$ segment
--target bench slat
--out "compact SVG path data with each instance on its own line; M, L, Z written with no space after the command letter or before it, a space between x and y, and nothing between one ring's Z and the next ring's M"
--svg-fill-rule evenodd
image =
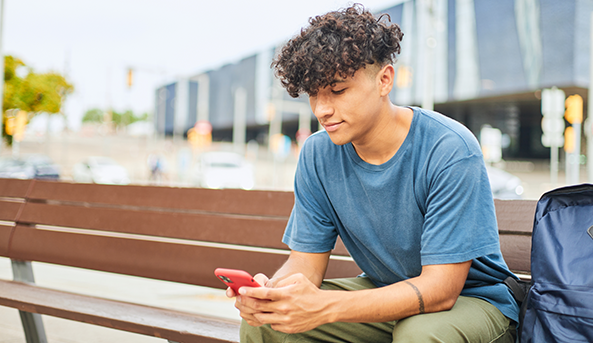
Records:
M8 253L9 243L10 237L13 226L10 226L0 225L0 256L7 257L9 252Z
M131 238L119 237L108 237L85 234L43 230L24 226L17 226L14 234L9 257L16 259L45 262L97 270L219 288L225 287L215 276L213 270L219 267L242 269L254 274L261 272L271 276L287 259L288 250L283 254L253 251L234 250L229 248L199 246L177 242L141 240L136 237ZM356 276L360 271L353 261L332 261L332 266L328 274L334 277ZM144 254L139 256L140 251Z
M1 199L0 200L0 220L7 221L15 221L20 208L24 204L12 201L5 201Z
M33 180L26 180L8 179L0 178L0 197L5 197L24 198L26 195L32 181Z
M505 200L495 199L495 206L499 232L503 234L507 233L528 234L530 235L532 231L537 201L533 200Z
M287 249L281 241L287 219L277 218L219 215L131 210L112 208L100 208L60 205L52 205L36 203L27 203L20 218L20 223L30 223L107 231L158 236L225 243L257 246L282 249Z
M289 217L294 201L293 192L248 191L232 189L219 190L144 186L118 186L37 181L28 198L36 200L48 200L95 203L116 206L120 205L199 210L214 212Z
M531 236L521 235L500 235L500 241L501 249L504 259L511 271L530 274L531 239Z
M20 218L19 222L56 226L149 235L234 244L283 249L288 249L281 241L288 219L273 217L200 214L169 212L139 211L111 208L98 208L64 205L51 205L40 203L27 203ZM339 237L333 254L345 256L350 256Z
M63 318L167 339L179 342L202 343L239 342L239 323L235 321L148 306L134 304L59 291L11 281L0 280L0 305L13 307L23 311L54 316Z

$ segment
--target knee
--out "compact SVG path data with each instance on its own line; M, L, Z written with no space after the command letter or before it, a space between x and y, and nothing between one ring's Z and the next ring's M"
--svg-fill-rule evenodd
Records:
M250 343L265 342L280 342L282 341L278 336L283 334L272 329L269 325L265 325L257 327L251 326L244 320L242 320L240 328L240 342Z
M419 321L416 316L412 316L397 322L394 328L393 335L393 342L408 342L412 343L417 342L443 342L439 337L439 333L442 334L444 330L448 330L452 327L442 327L436 323L433 322L428 325L423 325L422 320Z
M261 333L260 331L260 327L255 327L251 326L244 320L241 321L240 332L240 341L243 342L257 342L259 337L259 342L263 342L263 338Z

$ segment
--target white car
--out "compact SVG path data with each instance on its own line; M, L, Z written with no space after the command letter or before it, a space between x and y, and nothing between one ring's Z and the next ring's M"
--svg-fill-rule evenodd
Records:
M524 192L521 179L520 178L505 171L491 166L486 166L493 196L494 198L503 199L521 199Z
M93 156L87 158L82 162L75 165L73 171L73 178L75 182L104 184L123 185L131 183L127 170L122 166L110 158L106 157Z
M228 188L238 188L248 190L253 189L255 183L253 169L252 165L246 161L242 156L236 153L228 152L209 152L201 155L198 162L195 175L195 183L199 186L205 188L217 189Z

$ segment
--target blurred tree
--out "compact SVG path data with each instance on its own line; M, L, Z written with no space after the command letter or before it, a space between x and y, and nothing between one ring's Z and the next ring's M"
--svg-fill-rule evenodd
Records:
M82 122L94 122L99 123L103 122L104 113L105 112L99 109L95 108L94 109L88 110L84 115L82 119Z
M55 113L60 113L63 102L68 94L72 93L74 88L63 76L55 72L43 73L35 73L32 69L27 67L21 59L8 55L4 59L5 66L4 77L5 84L4 88L3 113L10 109L19 109L30 113L29 118L40 112ZM4 129L2 135L7 136L6 129ZM11 140L10 137L6 137L10 145ZM6 122L6 115L3 115L4 122ZM26 75L20 75L24 71L26 71ZM2 128L6 128L5 124Z
M115 127L124 127L132 123L139 121L148 120L148 113L144 113L141 115L136 115L130 110L123 112L111 111L111 119ZM82 121L85 122L91 122L100 123L104 122L105 116L106 111L99 109L95 108L87 111L84 115Z

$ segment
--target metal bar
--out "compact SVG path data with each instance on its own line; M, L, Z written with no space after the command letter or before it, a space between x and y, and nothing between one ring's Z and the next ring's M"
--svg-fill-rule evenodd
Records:
M46 336L41 316L40 314L21 311L19 309L19 313L23 327L27 343L48 343ZM30 261L11 260L14 281L29 283L34 283L34 277L32 267Z
M4 0L0 0L0 62L1 60L0 67L0 104L3 104L4 94L4 62L3 39L4 14ZM4 112L2 108L0 108L0 153L2 152L3 142L2 136L1 134L4 130L3 126Z

